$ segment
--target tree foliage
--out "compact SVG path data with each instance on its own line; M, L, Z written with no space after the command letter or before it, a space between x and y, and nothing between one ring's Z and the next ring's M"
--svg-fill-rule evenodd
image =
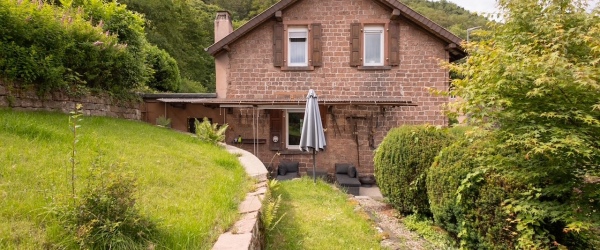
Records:
M448 30L454 34L466 40L467 31L466 30L473 27L482 27L486 25L488 21L486 17L466 10L463 8L453 3L446 0L435 1L421 0L402 0L400 1Z
M600 206L600 188L598 183L587 181L590 176L598 176L600 163L600 83L600 68L598 64L600 56L600 19L597 10L592 13L585 12L585 0L500 0L500 5L504 12L504 24L491 24L489 32L482 32L481 41L466 45L470 56L465 64L449 66L465 78L452 81L456 88L453 92L464 100L457 104L458 111L469 114L469 122L497 134L501 148L512 149L515 153L510 156L511 160L489 163L485 168L502 174L502 176L527 187L523 192L503 202L504 213L514 214L519 248L544 248L556 244L581 244L558 240L568 238L574 235L587 239L598 226Z
M2 0L0 4L0 75L14 81L18 87L33 86L42 94L54 90L61 90L68 94L84 94L90 90L107 91L116 96L127 96L134 90L141 90L151 81L165 81L163 74L154 74L165 70L154 66L169 65L171 71L177 72L177 67L168 54L161 53L161 57L154 57L153 65L149 65L145 59L150 48L154 54L160 53L151 47L144 34L144 20L140 15L132 12L116 2L107 2L100 0L65 0L49 3L41 1L16 1ZM178 87L179 83L176 78L171 77L169 85ZM155 75L163 79L154 79Z
M203 50L214 42L214 33L213 22L215 14L219 7L206 4L199 0L122 0L118 2L126 4L128 9L143 14L145 19L146 33L149 42L166 51L177 61L183 83L180 92L203 92L214 91L215 86L214 59Z

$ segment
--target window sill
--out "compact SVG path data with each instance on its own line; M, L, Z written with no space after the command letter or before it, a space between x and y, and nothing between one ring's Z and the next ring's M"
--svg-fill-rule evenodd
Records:
M286 67L281 67L281 70L284 71L312 71L314 70L314 66L296 66L292 67L284 66Z
M390 70L393 68L390 66L358 66L357 69L360 70Z

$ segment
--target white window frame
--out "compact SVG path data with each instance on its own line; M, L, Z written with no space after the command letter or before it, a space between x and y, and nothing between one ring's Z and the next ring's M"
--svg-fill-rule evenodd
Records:
M304 113L305 111L305 109L286 109L285 116L285 134L286 148L289 149L300 150L300 146L298 145L290 145L289 142L289 123L290 113Z
M365 25L363 31L364 29L363 40L363 65L366 66L384 66L385 60L384 62L385 38L385 30L383 25ZM367 62L366 55L367 41L366 36L369 32L371 34L375 33L379 33L380 35L380 62L370 63Z
M304 67L308 66L308 50L309 36L309 32L308 27L288 27L287 36L287 66L294 67ZM304 62L298 63L292 63L291 60L291 45L292 43L289 36L290 32L305 32L306 36L306 40L304 48Z

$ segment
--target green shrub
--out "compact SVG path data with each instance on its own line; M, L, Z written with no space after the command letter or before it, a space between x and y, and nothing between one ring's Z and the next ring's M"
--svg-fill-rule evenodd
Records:
M281 194L274 198L273 192L276 192L279 188L279 182L274 179L268 181L268 188L266 193L262 202L263 206L261 210L260 218L263 226L268 231L272 231L276 227L286 214L286 213L279 215L279 210L281 203Z
M199 122L196 118L195 120L196 134L199 139L203 141L215 144L224 141L225 137L225 133L228 126L227 124L224 124L219 127L217 123L211 124L208 118L204 117L203 122Z
M117 96L125 97L133 91L149 84L161 90L178 90L181 80L176 62L168 54L147 43L144 31L144 20L141 15L128 10L116 1L90 0L62 1L56 5L40 1L24 1L0 0L0 75L14 82L17 87L35 87L41 95L54 90L60 90L68 94L84 94L91 90L107 91Z
M555 190L555 195L539 192L543 188L558 182L561 176L560 169L548 169L546 175L538 175L527 172L531 165L540 165L547 164L547 160L530 157L522 157L522 152L516 147L507 148L501 145L496 133L486 133L479 137L473 137L458 142L441 151L429 171L427 185L431 208L435 221L458 237L461 247L468 249L541 249L564 246L570 249L592 249L597 239L593 224L581 224L582 229L592 225L590 229L582 230L570 230L569 222L576 216L586 217L584 221L598 221L598 214L592 211L598 207L598 185L591 183L578 183L576 188L565 190Z
M470 173L462 180L462 184L457 191L456 210L457 212L458 236L461 248L472 249L514 249L518 237L515 226L513 222L514 217L508 214L503 208L505 200L516 195L517 189L514 184L503 175L497 172L478 169Z
M391 130L385 138L377 150L374 158L375 166L375 176L382 193L389 201L393 206L403 213L409 213L414 212L426 214L430 214L425 181L426 182L427 169L430 167L435 157L441 149L450 143L454 137L447 130L425 125L426 126L404 126Z
M156 226L148 219L141 215L135 205L134 194L136 190L135 179L129 174L123 173L113 167L109 171L103 170L91 176L89 185L75 201L74 207L68 206L63 222L66 228L74 238L77 244L84 249L146 249L151 240L156 234Z
M443 149L435 159L427 174L427 191L430 207L435 223L444 228L455 237L458 233L457 215L459 212L455 204L456 192L462 181L465 177L477 167L476 159L478 150L481 146L485 146L485 140L477 140L471 143L471 140L464 138Z
M155 46L148 46L147 51L147 55L146 59L147 63L151 68L153 73L147 85L151 88L161 91L175 92L179 90L181 85L181 79L177 63L166 51L162 50Z
M171 126L171 119L164 116L158 116L160 117L156 118L156 125L163 127L170 128Z

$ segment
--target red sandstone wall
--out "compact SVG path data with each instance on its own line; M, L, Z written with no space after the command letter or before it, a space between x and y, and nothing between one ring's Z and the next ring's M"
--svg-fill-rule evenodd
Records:
M278 98L277 92L301 92L313 87L320 98L335 97L347 98L358 97L396 97L416 103L418 107L405 107L389 108L382 114L377 107L338 106L334 109L342 135L335 136L331 116L327 114L327 150L323 153L318 154L317 160L319 167L333 172L335 162L351 162L358 166L361 174L373 174L373 151L369 145L368 138L369 120L358 120L358 127L360 163L350 121L345 116L369 116L379 117L379 122L374 129L374 146L379 144L390 129L403 124L420 124L447 125L447 118L442 114L441 105L447 102L449 98L432 96L427 88L447 89L449 73L440 67L440 61L448 61L448 55L443 42L406 20L400 22L401 37L400 42L401 62L399 67L394 67L390 70L377 70L361 71L354 67L349 67L349 47L350 23L368 19L378 19L389 18L391 11L370 0L303 0L283 11L283 20L304 20L321 23L323 28L323 67L317 67L312 71L283 71L273 65L272 41L274 21L266 22L231 45L229 54L230 64L227 98ZM228 115L227 120L232 128L228 134L228 143L240 133L244 138L252 138L251 124L238 121L240 113L236 108L233 115ZM284 159L300 161L303 169L312 165L311 156L291 153L275 157L275 162ZM259 144L257 155L262 161L268 163L275 152L268 149L268 144ZM259 138L269 139L269 126L267 113L263 113L259 127ZM253 145L241 145L246 150L253 151Z
M188 103L184 105L180 104L172 105L168 103L160 102L153 100L146 100L142 109L144 114L143 121L153 124L156 124L156 119L162 115L171 119L171 128L182 131L188 131L188 118L199 118L199 122L204 117L211 118L215 123L223 124L225 109L208 107L201 104L194 104Z

